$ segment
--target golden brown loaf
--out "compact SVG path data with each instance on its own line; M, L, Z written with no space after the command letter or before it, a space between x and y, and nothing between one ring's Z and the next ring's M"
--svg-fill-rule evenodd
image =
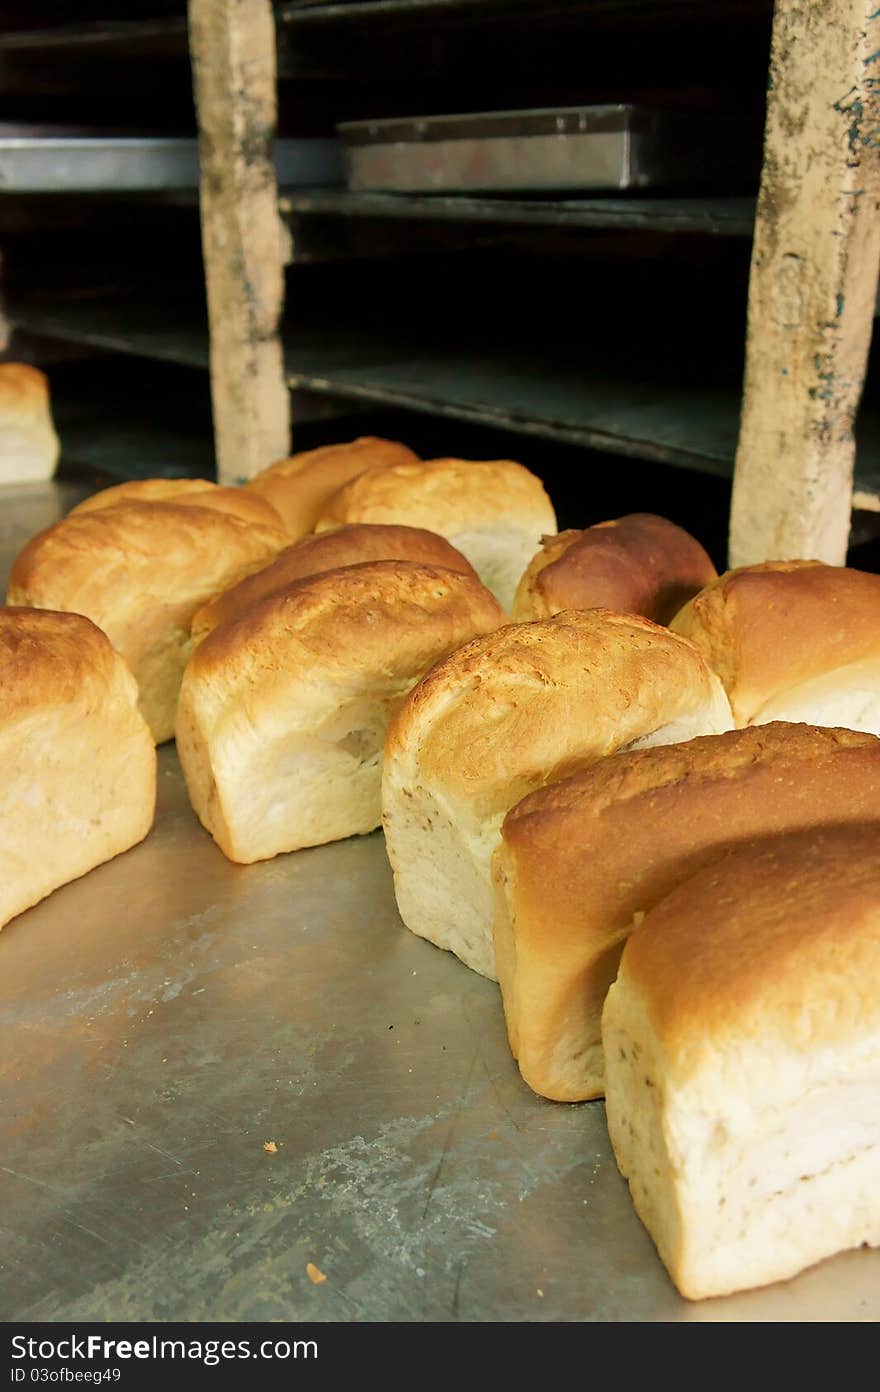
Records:
M737 725L756 724L778 719L859 729L880 735L880 575L808 561L767 562L727 572L692 599L671 622L672 629L694 641L725 684Z
M777 723L614 756L521 800L506 817L495 862L495 948L509 1038L523 1077L536 1092L553 1100L574 1101L600 1096L605 1085L600 1013L634 915L649 908L681 881L740 842L828 822L857 822L880 817L880 739L863 733Z
M48 377L41 371L27 363L0 363L0 483L26 482L51 478L55 473L60 452L60 443L53 424Z
M472 637L499 625L504 617L496 601L475 578L448 569L402 561L378 561L320 573L256 602L234 621L215 629L195 651L183 677L177 727L177 747L194 809L228 858L243 863L369 831L379 824L382 747L389 718L416 680L435 662Z
M686 881L648 912L627 941L616 983L610 987L602 1023L608 1065L606 1113L612 1145L636 1207L680 1293L695 1300L782 1280L841 1250L880 1240L880 824L817 829L744 847Z
M257 522L277 528L282 525L278 514L268 501L241 488L221 486L205 479L174 479L153 478L127 481L107 488L89 496L71 510L71 514L101 509L129 502L173 503L179 506L191 506L212 508L238 516L245 520Z
M324 571L376 560L406 560L445 567L478 578L466 559L441 536L421 529L401 526L352 525L304 538L283 550L271 564L240 582L211 601L195 614L192 627L193 644L197 645L214 628L237 617L258 600L280 591L293 582Z
M351 523L406 524L439 532L467 557L486 586L495 594L505 611L510 609L518 581L543 534L556 532L555 512L540 480L522 465L506 460L479 462L445 458L369 471L354 479L329 499L316 522L316 531Z
M15 560L9 582L8 603L83 613L104 631L132 669L140 689L140 708L158 743L172 737L179 684L188 651L189 633L193 613L215 594L272 559L287 541L283 531L213 509L164 503L132 502L69 516L32 539Z
M405 701L388 732L383 779L383 821L400 916L412 931L453 952L475 970L494 978L492 859L504 814L530 790L554 781L627 745L677 741L731 727L730 709L720 683L693 646L645 619L596 610L562 613L549 620L510 626L468 644L432 670Z
M664 518L650 514L633 514L579 531L573 529L542 540L541 550L534 556L519 583L511 615L517 622L546 617L563 610L599 607L641 615L666 625L684 603L716 576L715 566L701 544L687 532Z
M267 499L280 515L291 540L296 540L313 530L324 503L342 486L368 469L417 462L418 456L404 444L375 437L361 437L354 440L300 453L275 463L247 482L246 489Z
M137 689L132 675L104 635L84 616L13 607L0 608L0 765L3 775L0 803L0 927L62 885L135 845L146 836L153 822L156 786L156 754L151 735L137 709Z

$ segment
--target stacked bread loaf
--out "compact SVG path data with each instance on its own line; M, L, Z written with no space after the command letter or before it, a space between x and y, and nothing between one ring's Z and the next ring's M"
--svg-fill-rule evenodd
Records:
M531 1089L552 1100L606 1099L610 1139L639 1211L680 1291L695 1298L779 1278L849 1244L880 1243L876 1062L880 1038L880 577L812 562L771 562L718 575L700 543L667 520L640 513L556 536L556 514L540 479L515 461L423 460L396 442L368 437L279 461L240 489L199 480L149 479L104 490L25 546L12 571L8 608L0 613L0 740L7 743L7 889L0 924L61 884L140 840L152 822L156 742L174 736L193 808L226 857L243 864L383 827L402 923L487 977L497 978L512 1051ZM49 865L34 865L28 849L51 802L56 836Z
M880 1243L880 1108L877 1084L880 1036L880 823L814 829L744 845L685 881L647 912L631 933L603 1014L608 1126L613 1148L636 1207L681 1294L693 1298L720 1295L786 1278L843 1249Z
M139 686L140 706L158 744L173 737L179 687L189 648L190 625L194 612L216 593L272 560L288 539L277 521L252 520L217 504L217 494L235 491L218 489L216 494L206 491L210 504L200 502L203 492L183 492L172 501L122 501L73 513L31 540L14 561L8 591L8 604L82 613L103 630L129 665Z

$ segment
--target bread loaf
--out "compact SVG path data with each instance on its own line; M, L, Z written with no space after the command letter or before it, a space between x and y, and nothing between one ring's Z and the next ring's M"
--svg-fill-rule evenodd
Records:
M509 1038L523 1077L536 1092L553 1100L576 1101L600 1096L605 1088L600 1013L635 913L647 910L686 877L743 841L830 822L857 822L880 817L880 739L863 733L777 723L614 756L521 800L506 817L495 861L495 948Z
M192 638L194 647L219 624L230 622L258 600L284 589L293 582L324 571L377 560L400 560L418 562L444 567L478 579L470 564L441 536L418 528L375 525L353 525L306 537L282 551L272 563L219 595L198 611L193 619Z
M9 362L0 364L0 483L15 483L49 479L55 475L60 452L60 443L53 424L48 377L38 369L28 364Z
M369 471L352 480L329 499L316 522L316 531L352 523L403 524L426 528L444 536L471 562L485 585L495 594L505 611L510 609L519 580L544 533L556 533L555 512L540 480L518 463L506 460L481 462L444 458Z
M66 517L31 540L16 558L11 572L8 603L83 613L102 629L128 663L138 683L140 708L158 744L172 737L179 684L187 655L192 614L215 594L272 559L287 541L283 531L215 509L166 503L130 502Z
M270 502L282 518L290 540L296 540L312 531L324 504L341 487L368 469L417 462L418 456L404 444L375 437L361 437L354 440L300 453L279 461L260 472L246 484L246 491L258 494Z
M204 479L173 479L152 478L126 481L90 495L70 511L74 513L92 511L131 502L173 503L179 506L192 506L215 509L238 516L245 520L279 528L282 524L277 512L267 500L242 488L221 486Z
M880 1242L880 824L865 827L815 829L743 848L686 881L648 912L629 938L602 1017L607 1069L606 1115L612 1146L635 1205L680 1293L695 1300L790 1278L806 1267L843 1249Z
M492 855L498 843L502 818L525 794L629 745L671 742L731 727L730 710L720 683L693 646L649 621L598 609L560 614L549 620L506 627L468 644L436 667L412 692L389 727L383 779L383 822L400 915L410 930L455 953L472 968L494 979Z
M701 544L685 530L662 517L646 514L633 514L579 531L570 530L553 537L545 537L519 583L511 613L516 622L549 617L562 610L601 607L640 615L666 625L687 600L717 576L714 565Z
M156 754L150 734L137 708L137 689L132 675L102 632L81 615L8 607L0 609L0 844L0 927L63 885L135 845L146 836L153 822L156 788Z
M694 642L723 680L738 726L779 720L845 727L880 734L880 575L808 561L767 562L728 571L693 598L672 621L671 628Z
M193 807L224 853L242 864L372 830L379 825L382 750L388 719L410 688L433 663L475 635L499 625L504 618L495 600L476 579L448 569L399 561L379 561L320 573L258 601L232 622L214 629L195 651L183 677L177 727L177 746Z

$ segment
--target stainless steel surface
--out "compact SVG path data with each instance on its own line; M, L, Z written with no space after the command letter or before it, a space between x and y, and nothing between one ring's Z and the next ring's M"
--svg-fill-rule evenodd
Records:
M880 1316L880 1252L850 1252L767 1290L692 1306L676 1296L634 1211L610 1153L601 1103L565 1106L542 1102L523 1085L508 1052L497 988L401 927L380 833L242 868L226 862L188 808L173 746L161 749L156 828L142 845L68 886L10 924L0 935L0 1089L0 1316L3 1320L636 1321L877 1320ZM76 499L75 487L0 490L2 579L25 538ZM311 1261L327 1275L314 1286L305 1271Z
M150 136L95 136L34 130L18 135L8 125L0 130L0 193L143 192L157 190L197 189L199 181L198 147L196 139ZM337 141L329 139L289 139L276 142L275 159L278 182L297 186L340 182L342 178L342 155Z
M632 105L616 104L586 107L512 111L341 123L337 128L345 148L348 187L354 190L399 191L538 191L643 189L673 184L705 184L717 176L718 144L726 134L728 147L723 156L728 176L741 176L743 160L724 123L669 115Z

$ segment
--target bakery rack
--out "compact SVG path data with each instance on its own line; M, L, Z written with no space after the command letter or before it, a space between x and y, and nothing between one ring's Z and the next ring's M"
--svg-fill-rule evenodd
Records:
M52 290L6 270L7 313L15 326L65 343L198 369L212 364L217 471L224 479L245 477L289 448L309 445L317 418L395 410L433 422L448 453L456 421L521 438L528 463L541 458L541 440L582 447L586 489L617 459L687 471L696 490L705 477L734 480L730 557L781 546L841 561L854 505L854 534L872 530L870 515L880 510L880 435L871 374L858 415L858 453L850 429L865 379L877 277L875 161L869 159L873 88L864 81L875 21L866 4L842 0L824 6L821 24L789 0L725 0L708 19L694 0L589 0L543 5L475 0L376 0L314 4L191 0L188 21L179 3L127 8L129 18L84 22L59 6L66 25L0 33L0 65L14 92L51 92L54 105L92 112L83 92L98 74L120 117L139 111L159 80L168 122L196 127L187 89L193 61L201 127L216 161L203 171L202 221L212 329L209 335L195 254L172 316L162 315L150 290L122 301L112 277ZM695 196L548 198L387 194L348 190L339 181L291 189L273 175L270 135L330 138L337 122L375 113L394 115L450 99L446 73L455 72L457 109L510 104L523 87L524 64L537 95L564 101L579 83L613 97L626 82L648 85L670 60L661 42L670 25L697 77L671 72L684 93L718 90L743 116L744 141L760 126L769 60L768 151L756 223L756 188L724 187ZM635 398L625 337L610 348L585 326L560 334L558 318L469 342L379 313L347 271L421 262L429 279L442 262L467 297L470 274L482 275L476 248L507 259L509 275L557 263L587 295L592 276L626 282L633 259L644 253L658 268L714 260L718 276L740 286L702 354L729 358L724 380L687 371L674 381L662 349L639 362ZM790 142L781 135L804 105L802 63L838 86L833 123ZM825 178L803 199L805 152L821 150ZM752 279L746 391L743 387L745 292ZM193 205L167 194L192 241ZM667 327L648 303L642 333L662 337ZM242 65L247 64L247 112L234 105ZM720 41L727 57L723 71L712 59ZM667 474L674 497L690 485ZM334 312L315 309L323 292Z
M723 0L705 21L696 0L591 0L537 5L526 0L389 0L304 4L191 0L192 31L181 3L139 0L83 18L83 6L56 0L41 30L31 30L28 6L0 32L0 73L14 120L141 129L145 139L194 139L189 40L203 74L199 119L220 152L205 216L211 333L193 189L0 195L6 314L36 360L49 363L67 465L53 484L4 488L0 516L0 581L21 545L110 475L171 472L242 477L290 444L306 447L363 424L424 433L436 453L466 452L465 431L542 471L562 459L553 498L568 491L571 526L597 519L610 496L621 509L702 506L708 489L726 514L739 438L745 283L755 231L755 190L628 198L488 198L353 193L339 184L277 189L268 137L278 112L284 137L329 139L336 120L370 113L378 90L396 115L441 94L452 63L470 97L480 97L490 59L499 102L515 98L525 31L548 97L559 97L559 50L587 32L610 79L652 60L658 24L694 34L688 62L714 33L755 78L768 69L771 5ZM143 845L57 893L2 933L3 1108L0 1112L0 1315L8 1320L629 1321L874 1321L880 1318L880 1253L851 1252L769 1289L691 1306L676 1296L632 1207L609 1150L601 1104L565 1107L539 1100L522 1084L507 1047L497 988L401 928L379 834L240 868L226 862L189 812L173 748L161 749L157 827ZM860 413L855 502L880 510L880 432L869 389ZM466 343L456 314L462 291L489 297L493 333ZM524 266L542 268L518 335L511 333L504 295ZM695 276L700 336L675 331L681 268ZM242 63L259 72L252 113L259 135L231 120ZM550 341L542 301L566 307L575 288L589 308ZM805 398L844 417L864 374L857 352L843 397ZM210 438L209 375L220 395L231 372L235 412L215 411L216 465ZM848 270L877 282L873 245L862 239ZM825 5L844 35L855 33L858 6ZM863 339L874 291L851 300ZM785 320L790 351L800 353L809 327ZM848 439L829 433L829 454L844 468ZM795 5L779 0L777 32L795 21ZM818 72L827 39L820 32L810 53ZM307 1278L309 1261L328 1275L318 1286ZM775 225L765 197L758 226ZM716 272L734 288L716 299Z

